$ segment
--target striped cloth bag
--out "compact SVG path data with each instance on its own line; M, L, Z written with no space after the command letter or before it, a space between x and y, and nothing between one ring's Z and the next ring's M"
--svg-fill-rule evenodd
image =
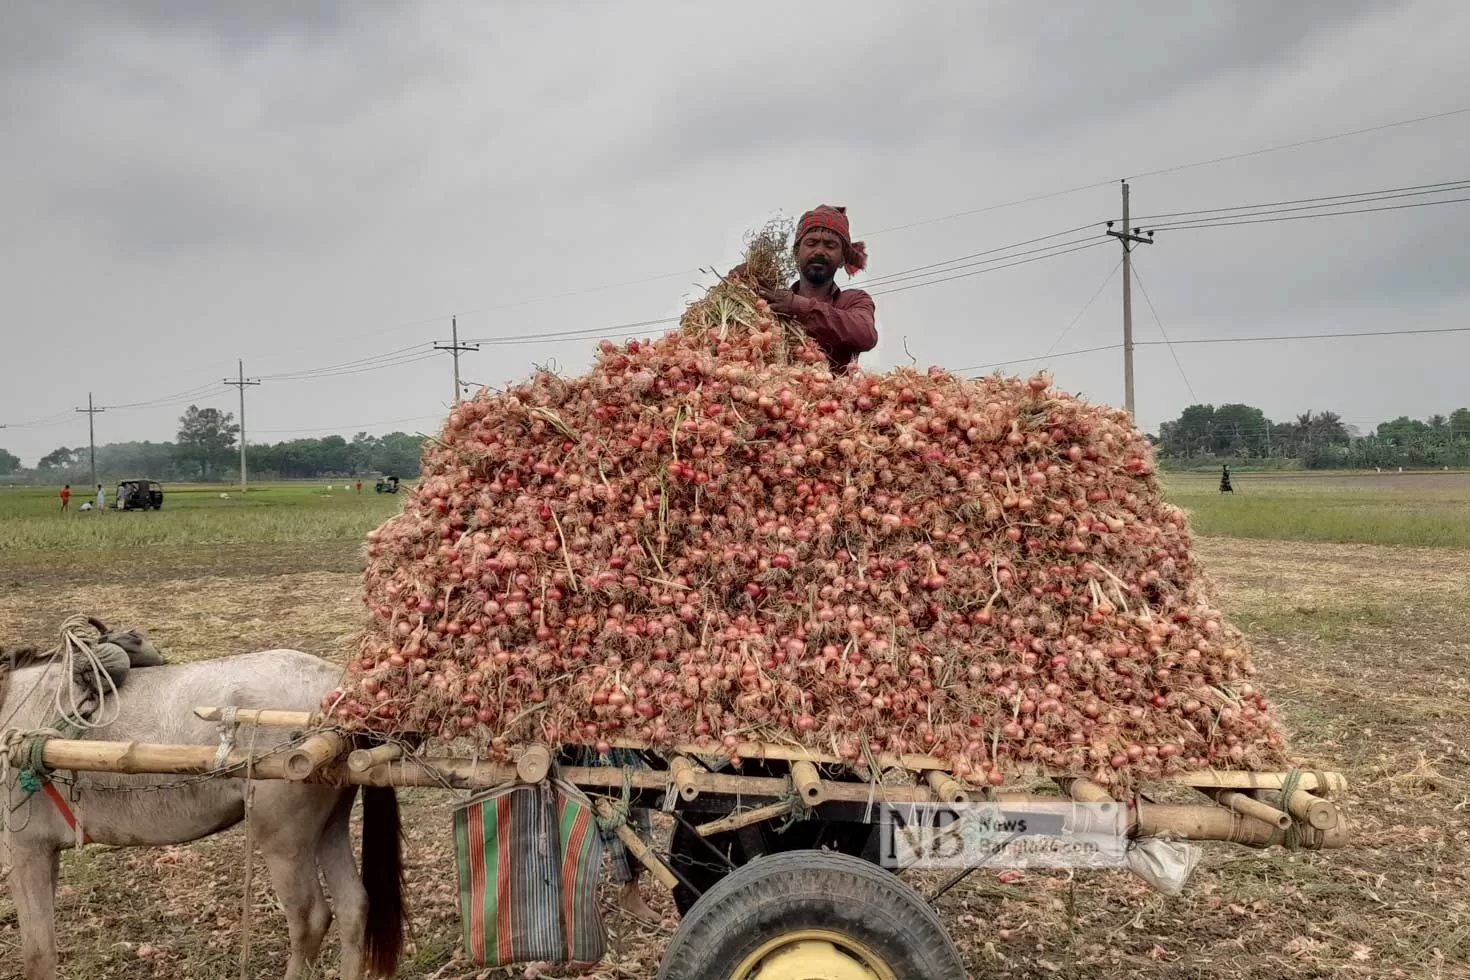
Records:
M473 962L493 966L530 962L553 962L589 965L599 962L605 954L604 932L596 893L604 855L591 801L575 787L557 779L537 784L516 783L477 796L453 812L465 951Z

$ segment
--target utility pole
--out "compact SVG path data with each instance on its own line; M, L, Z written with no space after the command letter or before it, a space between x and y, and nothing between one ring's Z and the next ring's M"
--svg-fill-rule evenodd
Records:
M91 478L93 487L100 485L97 474L95 451L95 430L94 425L95 415L107 410L102 407L94 407L92 393L89 392L88 407L84 409L78 407L75 411L79 413L85 413L89 415L89 441Z
M239 407L240 431L239 435L240 451L240 487L242 494L248 492L248 480L247 473L246 450L245 409L245 389L250 386L256 386L261 384L260 379L246 379L243 372L243 360L237 360L238 378L234 380L227 378L223 379L224 384L237 387L239 394Z
M448 351L452 353L454 394L451 405L457 404L462 398L462 391L459 367L459 355L461 351L479 351L479 344L467 344L461 345L458 340L457 327L457 317L451 317L452 341L447 345L437 343L433 346L437 350Z
M1123 303L1125 409L1132 418L1135 409L1134 388L1131 283L1131 243L1153 244L1153 231L1145 237L1140 234L1141 229L1134 228L1129 232L1130 212L1128 184L1125 179L1122 183L1122 231L1112 231L1113 221L1108 221L1106 234L1119 239L1123 249L1122 271Z

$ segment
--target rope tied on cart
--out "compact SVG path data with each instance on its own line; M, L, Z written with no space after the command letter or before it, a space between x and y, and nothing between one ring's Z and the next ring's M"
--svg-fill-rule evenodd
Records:
M778 802L787 808L787 812L775 830L779 834L784 833L796 824L813 818L814 812L800 792L795 787L788 784L786 790L779 795Z
M1297 819L1293 818L1284 831L1278 832L1280 839L1274 834L1270 844L1281 843L1288 851L1298 851L1302 845ZM1283 809L1288 805L1292 795L1299 790L1304 772L1298 768L1294 768L1287 773L1283 779L1280 791ZM1325 777L1317 784L1325 785Z
M632 787L631 771L626 765L623 769L623 784L620 799L610 803L605 811L596 814L595 819L599 830L605 832L614 832L620 827L627 825L632 805L631 793Z

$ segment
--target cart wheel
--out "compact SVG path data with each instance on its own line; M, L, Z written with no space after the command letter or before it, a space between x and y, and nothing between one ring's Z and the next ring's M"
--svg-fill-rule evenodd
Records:
M856 857L835 853L806 851L762 857L724 877L691 908L671 940L660 967L659 980L965 980L962 960L937 915L910 887L888 871Z

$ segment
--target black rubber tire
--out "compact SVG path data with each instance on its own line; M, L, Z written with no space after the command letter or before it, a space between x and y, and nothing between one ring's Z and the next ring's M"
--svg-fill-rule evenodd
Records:
M825 826L819 821L800 821L780 833L774 832L769 822L757 828L761 848L755 856L783 853L791 851L825 849L877 861L877 840L874 826L854 822L834 822ZM714 864L708 850L699 844L694 833L680 823L675 826L670 846L670 859L684 876L698 889L698 894L681 884L674 891L675 904L681 916L688 913L702 893L707 892L730 871ZM751 856L746 852L741 836L733 832L714 835L705 839L728 858L737 868L750 862Z
M958 952L937 915L913 889L889 871L856 857L826 851L797 851L759 858L724 877L691 908L669 943L658 973L658 980L727 980L738 963L765 943L785 933L818 927L852 936L884 960L898 980L965 980L966 974Z

